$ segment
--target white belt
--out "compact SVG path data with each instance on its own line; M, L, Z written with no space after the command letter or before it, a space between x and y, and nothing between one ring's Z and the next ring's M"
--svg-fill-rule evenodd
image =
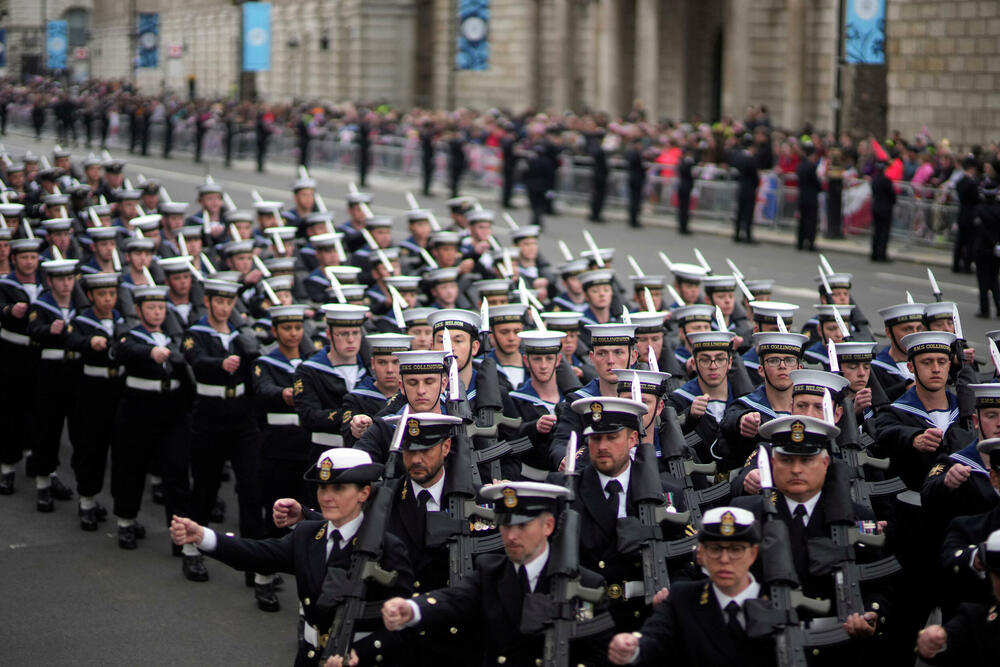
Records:
M14 344L26 346L30 344L30 337L24 334L20 334L6 329L0 329L0 338Z
M126 379L126 386L133 389L160 393L168 391L174 391L180 388L180 381L176 379L164 380L158 380L128 376Z
M122 367L108 367L89 365L85 364L83 367L83 374L90 377L101 378L115 378L122 374Z
M69 350L52 348L48 348L46 349L42 349L40 358L44 360L50 360L59 361L76 359L77 353Z
M245 391L245 384L240 384L233 387L220 385L211 385L198 382L196 385L196 392L199 396L221 398L227 399L240 397L244 395Z
M321 634L316 626L303 621L303 638L307 643L315 648L321 648L319 639ZM370 632L355 632L352 636L352 643L358 642L371 634Z
M298 414L294 413L267 413L266 418L267 424L273 426L299 426L300 422Z
M315 432L311 434L311 441L315 444L331 447L343 447L343 437L337 434L322 432Z

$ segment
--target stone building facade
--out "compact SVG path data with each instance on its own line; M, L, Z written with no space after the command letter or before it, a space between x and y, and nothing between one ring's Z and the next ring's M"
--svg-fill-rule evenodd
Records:
M1000 94L1000 41L1000 2L993 0L887 0L886 66L837 66L838 9L844 0L492 0L490 11L490 67L484 71L456 71L457 0L272 0L272 68L243 79L244 87L266 100L363 100L410 106L564 110L601 109L616 114L629 110L638 99L654 118L713 119L725 114L740 117L748 104L766 104L774 123L797 130L807 122L824 129L836 126L838 69L842 83L841 126L883 133L898 129L908 137L924 127L961 145L990 141L997 130L989 125ZM75 6L91 9L90 70L95 77L133 77L146 90L165 89L198 96L235 95L239 88L240 8L234 0L48 0L50 19ZM160 67L130 71L135 44L133 12L160 12ZM38 0L9 0L12 5L37 6Z

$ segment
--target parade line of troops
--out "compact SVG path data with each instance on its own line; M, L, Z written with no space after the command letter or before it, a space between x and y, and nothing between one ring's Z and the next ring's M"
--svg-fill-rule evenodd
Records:
M811 313L770 299L774 281L744 276L735 263L714 272L705 257L683 264L661 252L668 274L646 273L631 256L625 273L613 248L560 242L563 263L550 263L539 252L539 227L503 223L471 197L449 199L450 219L440 221L413 200L404 221L373 214L372 195L350 189L346 211L328 211L306 169L292 186L292 205L257 197L245 211L210 177L196 189L197 202L173 201L160 183L127 175L126 163L106 153L79 161L58 147L51 155L2 156L0 207L0 421L0 495L35 493L42 514L75 499L81 530L115 519L120 549L142 549L147 530L136 521L149 479L151 502L161 504L183 575L193 583L210 580L205 555L242 571L261 611L278 611L281 573L293 577L299 601L297 664L440 664L913 665L915 659L960 666L1000 662L1000 405L995 330L972 350L963 338L959 313L931 279L924 304L904 294L870 321L852 301L852 277L822 262ZM236 480L239 537L210 529L226 519L219 486L229 474ZM76 489L60 481L59 448L66 428ZM99 504L110 456L110 507Z

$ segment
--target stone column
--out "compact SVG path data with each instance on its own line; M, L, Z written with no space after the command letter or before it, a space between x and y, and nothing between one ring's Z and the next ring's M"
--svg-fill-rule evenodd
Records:
M742 118L744 108L749 103L750 35L751 0L725 0L723 12L724 32L722 97L721 114L730 114L737 118Z
M552 98L551 105L556 112L562 112L572 107L574 103L574 46L572 26L572 13L571 0L554 0L554 16L551 28L551 38L557 45L557 51L558 55L555 67L552 89Z
M659 114L660 46L660 0L636 0L636 26L635 37L636 43L634 63L635 80L634 85L636 96L646 108L648 121L656 121Z
M796 131L802 126L804 118L805 53L805 34L806 8L805 0L786 0L786 13L787 17L786 34L787 53L786 62L786 72L784 78L784 109L782 115L783 125L791 130Z
M598 24L598 50L597 48L599 90L598 95L598 108L613 115L618 114L625 105L621 97L620 76L621 72L620 57L620 26L619 15L621 8L618 0L600 0Z

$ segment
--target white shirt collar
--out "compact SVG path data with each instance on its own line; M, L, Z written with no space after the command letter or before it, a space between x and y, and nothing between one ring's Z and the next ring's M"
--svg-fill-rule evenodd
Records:
M413 480L410 480L415 499L421 491L426 490L431 493L431 499L427 505L427 511L440 511L441 507L441 500L445 477L444 471L436 483L428 487L423 487Z
M359 530L364 520L364 512L360 512L359 515L342 526L338 528L330 521L328 521L328 540L330 535L335 530L339 530L341 537L341 549L350 542Z
M535 591L542 570L547 563L549 555L549 547L546 541L543 552L533 560L525 565L530 587L532 591ZM515 571L519 572L521 565L515 565Z
M618 476L612 478L597 471L602 490L606 488L608 483L613 479L618 480L622 488L622 493L619 494L619 505L617 517L621 518L626 516L626 502L629 485L631 469L631 460L629 464ZM604 496L606 500L610 496L605 489ZM635 451L636 447L631 450Z
M797 506L801 504L805 506L806 515L803 519L807 525L812 516L822 492L819 492L808 500L803 503L800 503L791 499L786 496L784 497L790 514L794 517L794 513Z
M729 603L735 601L742 608L745 601L749 599L754 599L759 596L760 586L751 573L747 573L750 579L750 584L733 598L723 593L713 582L712 587L720 605L720 609L725 610Z

